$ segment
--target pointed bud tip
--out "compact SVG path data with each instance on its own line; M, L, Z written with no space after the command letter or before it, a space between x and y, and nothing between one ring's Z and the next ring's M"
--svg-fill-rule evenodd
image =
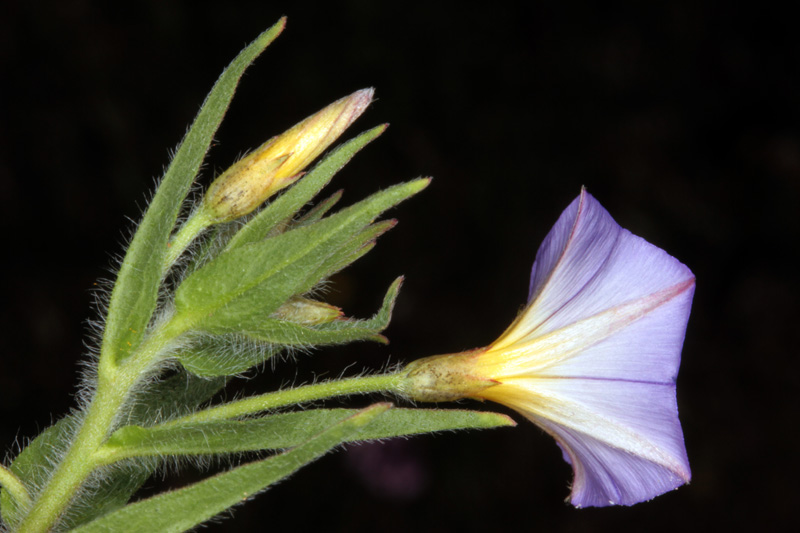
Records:
M373 100L374 88L366 88L357 91L345 98L347 107L349 108L348 113L349 116L348 125L355 121L363 113Z
M351 98L360 102L365 101L368 105L373 99L374 94L375 90L374 87L369 87L357 91L352 94Z

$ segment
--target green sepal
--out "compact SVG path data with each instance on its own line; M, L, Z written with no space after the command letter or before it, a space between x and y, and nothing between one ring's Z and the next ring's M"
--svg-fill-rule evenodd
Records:
M342 417L324 430L290 450L268 458L243 465L180 489L168 492L131 504L75 530L81 533L106 533L118 531L125 531L130 533L177 532L185 531L204 522L234 506L240 504L346 441L353 440L362 429L390 408L392 404L376 404L361 411L342 413Z
M105 454L108 462L134 457L157 456L161 454L180 455L198 455L286 449L298 445L323 428L358 412L352 409L318 409L272 415L247 420L206 422L160 428L145 428L134 426L123 427L111 436L101 453ZM434 432L514 426L515 422L507 416L499 413L457 410L417 409L392 409L372 422L347 441L361 441L389 438Z
M137 401L124 417L126 423L147 426L189 413L207 401L224 386L224 379L211 380L197 378L180 371L173 376L152 384L147 392L141 393ZM122 468L116 468L103 472L101 480L92 490L84 490L76 503L72 505L59 526L68 529L90 521L125 505L131 497L152 474L158 463L153 460L148 462L130 462ZM10 468L23 481L32 497L45 484L61 454L68 444L79 423L75 415L68 415L36 437L15 459ZM16 504L3 492L0 496L0 511L7 525L14 527L24 518Z
M279 197L262 210L231 238L227 246L228 251L244 245L262 240L280 223L288 223L304 205L311 201L342 167L348 163L356 153L386 130L387 125L382 125L371 129L361 134L342 145L316 165L313 169Z
M129 356L140 343L157 304L159 287L164 274L164 266L168 241L182 204L206 154L215 133L228 107L239 80L244 71L261 52L278 36L285 26L285 19L282 20L260 35L233 60L217 81L202 106L194 122L180 145L159 186L133 238L120 268L110 300L103 338L101 357L117 363Z
M297 228L262 241L227 250L185 279L176 291L175 302L177 314L192 321L194 328L201 331L240 330L258 317L267 317L294 295L305 294L321 280L308 275L322 267L354 238L358 238L365 227L384 211L422 190L429 183L429 179L421 179L386 189L358 203L310 225Z

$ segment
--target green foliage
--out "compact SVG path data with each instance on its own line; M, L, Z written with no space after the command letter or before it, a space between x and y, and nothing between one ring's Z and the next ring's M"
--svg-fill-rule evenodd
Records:
M170 377L152 384L145 395L131 405L125 418L127 423L149 426L193 411L207 401L224 386L224 379L200 379L181 371ZM123 468L116 468L103 473L90 489L84 491L77 505L73 505L68 514L62 522L63 527L74 527L125 505L157 467L158 461L127 462ZM31 494L36 495L50 477L80 423L76 415L68 415L40 434L17 456L10 468L23 482ZM0 496L0 513L8 525L16 526L22 518L21 510L5 491Z
M209 94L192 126L177 151L141 222L124 258L112 294L105 326L102 349L103 356L116 361L124 360L139 344L156 307L168 241L183 201L198 171L218 127L227 109L239 80L247 67L283 30L285 23L284 18L243 50L223 73Z
M320 457L336 446L353 438L370 422L390 408L391 404L376 404L354 414L347 412L321 432L288 451L262 460L240 466L189 486L140 501L104 516L76 530L81 533L115 532L120 531L149 533L154 531L165 532L178 532L187 530L248 499L312 461Z
M223 335L213 338L201 338L194 347L180 352L177 357L186 370L197 376L206 377L231 376L242 373L253 367L263 363L281 352L282 346L257 345L239 335Z
M299 226L315 222L321 218L340 201L343 195L343 190L339 190L329 197L310 208L307 212L302 215L295 220L290 224Z
M21 480L28 490L29 494L35 495L38 490L47 480L54 466L57 462L65 442L69 442L71 436L74 432L76 422L73 415L69 415L44 431L25 447L10 466L10 470ZM6 523L13 527L21 521L24 509L20 509L16 501L12 499L7 491L3 491L0 495L0 513Z
M376 221L384 212L426 188L430 179L420 179L388 188L332 214L341 190L302 212L339 169L387 128L383 125L367 131L338 147L291 187L244 224L217 224L209 235L190 246L214 220L193 216L176 232L176 221L181 210L190 211L185 199L244 71L284 28L283 19L245 48L219 77L177 151L142 220L122 262L109 303L97 372L83 386L94 393L90 401L40 434L0 474L5 488L0 494L0 515L5 526L26 531L184 531L246 500L342 443L452 430L514 425L505 415L449 410L393 409L386 403L363 409L321 409L265 415L272 410L337 396L379 392L404 393L397 373L327 381L203 407L233 377L288 349L303 349L362 340L388 342L382 334L389 323L403 278L394 280L376 313L369 319L342 318L340 309L305 296L327 279L371 250L380 236L396 225L394 220ZM189 456L218 456L268 450L273 456L234 468L186 487L129 504L141 484L168 461L178 465ZM170 270L176 259L189 248L183 269ZM12 484L20 500L13 499L8 486Z
M285 347L297 347L302 348L366 340L386 343L386 338L379 334L388 326L394 305L403 278L398 278L390 287L378 312L369 320L339 319L321 324L309 325L273 318L257 318L248 324L229 330L235 333L225 336L203 338L194 348L178 353L178 359L188 371L196 375L207 377L236 375L264 362L281 351ZM220 328L214 332L219 333L226 331Z
M217 421L181 424L174 426L146 428L138 426L128 426L115 432L104 447L103 453L107 462L134 457L151 456L157 457L162 454L187 455L199 455L250 451L287 449L299 445L321 430L359 412L353 409L316 409L297 412L285 413L238 421ZM434 432L464 429L481 429L515 425L511 419L502 414L457 410L409 409L393 409L376 419L347 441L363 441Z
M293 296L304 293L358 255L357 250L361 248L379 232L367 227L379 214L423 189L429 182L424 179L389 188L335 214L308 225L301 226L261 241L227 250L185 279L176 291L175 302L177 316L189 317L197 330L215 334L238 332L258 332L265 319ZM296 344L311 345L309 340L300 337L295 339ZM301 328L296 328L290 333L301 334ZM271 335L279 334L276 328Z

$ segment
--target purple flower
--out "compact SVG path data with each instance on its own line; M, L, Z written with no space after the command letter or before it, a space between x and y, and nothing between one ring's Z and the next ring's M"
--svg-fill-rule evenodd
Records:
M693 272L670 255L620 227L594 198L584 191L562 214L537 253L531 276L529 299L524 310L500 338L486 348L418 360L407 367L409 395L421 400L439 401L468 396L495 401L519 411L555 438L575 473L570 501L577 507L636 504L688 483L691 476L676 404L676 377L695 284Z

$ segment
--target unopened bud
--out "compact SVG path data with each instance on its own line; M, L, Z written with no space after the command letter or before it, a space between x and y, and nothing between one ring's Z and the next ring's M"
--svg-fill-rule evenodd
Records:
M293 297L281 306L273 315L276 318L297 323L304 325L317 325L327 323L340 318L343 314L340 308L326 303L301 297Z
M331 104L280 135L271 139L229 168L212 183L204 199L204 208L215 222L230 221L250 213L271 196L290 185L302 175L302 171L340 136L362 113L371 102L374 90L370 88L358 91Z

